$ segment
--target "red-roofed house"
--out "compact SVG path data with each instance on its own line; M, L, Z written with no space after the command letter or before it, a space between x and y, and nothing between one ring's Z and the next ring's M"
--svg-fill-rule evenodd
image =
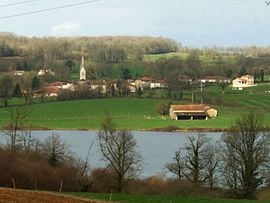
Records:
M258 84L254 84L254 77L250 75L243 75L245 76L237 77L237 78L233 80L233 84L232 85L233 89L235 89L242 90L243 88L255 86Z
M57 97L60 91L61 91L58 87L48 86L49 87L45 87L45 96L48 97Z

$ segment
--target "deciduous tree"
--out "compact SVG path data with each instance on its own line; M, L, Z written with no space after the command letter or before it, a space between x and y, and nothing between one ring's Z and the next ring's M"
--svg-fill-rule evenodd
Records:
M258 187L265 183L265 182L269 176L269 166L270 162L269 158L270 148L270 138L269 129L264 127L262 115L251 112L239 117L231 127L230 130L223 135L221 147L222 147L223 174L226 185L230 187L234 192L242 197L250 199L255 198L256 191Z
M118 131L116 130L111 117L108 117L103 120L102 127L98 134L99 145L104 159L109 165L110 168L115 172L116 176L116 181L117 185L116 188L118 193L122 192L125 185L128 181L136 175L136 172L138 172L140 160L141 159L139 154L136 150L137 144L132 134L127 130L122 130Z

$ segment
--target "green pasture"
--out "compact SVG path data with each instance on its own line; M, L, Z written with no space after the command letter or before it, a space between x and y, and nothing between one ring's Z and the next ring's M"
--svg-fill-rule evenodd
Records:
M146 130L154 128L159 128L169 126L176 126L182 128L217 128L221 129L229 127L240 114L250 111L250 109L245 107L213 106L218 109L219 116L217 118L206 121L178 121L172 120L167 116L161 116L156 113L155 107L159 100L155 99L147 99L128 98L124 99L97 99L60 102L54 102L38 104L27 106L32 112L27 119L27 124L33 127L56 129L98 129L100 126L103 118L108 114L110 114L119 128L127 128L131 130ZM10 115L8 109L0 108L0 126L4 126L8 121ZM259 108L255 110L263 113L266 119L265 121L269 123L270 119L270 114L268 109L264 108ZM262 103L260 105L264 106L266 104Z
M148 54L144 55L144 60L147 61L155 61L161 59L168 59L175 58L179 59L184 60L189 56L189 54L184 52L171 52L173 53L157 54ZM219 60L218 57L210 55L199 55L199 58L202 63L211 64L209 63L214 63ZM227 64L235 64L236 62L236 58L232 56L222 56L221 59L225 61L226 61Z
M111 199L113 202L130 203L167 203L171 202L176 203L253 203L258 202L258 201L244 200L223 199L206 197L192 197L180 196L152 195L140 195L118 194L113 194ZM109 201L110 199L110 194L96 193L67 193L69 194L82 197L91 199L95 199ZM265 201L260 201L261 202L267 202Z
M131 98L96 99L69 101L61 102L53 101L33 104L26 107L31 109L31 113L27 119L27 124L33 127L55 129L99 129L103 118L108 114L113 117L115 122L119 128L126 128L132 130L147 130L155 128L161 128L171 126L176 126L183 129L192 128L215 128L222 129L227 128L232 124L238 116L252 110L263 114L266 124L270 124L270 92L270 85L266 84L259 84L255 87L249 88L242 91L232 90L231 87L226 87L224 95L221 88L217 86L212 86L203 88L203 93L206 94L207 103L211 105L218 110L218 117L214 119L193 121L178 121L172 120L167 116L161 116L155 111L155 106L159 103L160 99ZM191 103L191 96L193 91L198 97L201 96L200 88L191 90L184 91L184 96L182 100L178 101L171 101L175 104L184 104ZM0 127L2 127L8 122L10 115L8 108L0 108ZM10 104L16 105L23 104L23 99L11 99ZM200 97L196 100L200 101Z
M161 59L165 59L176 58L184 60L185 59L188 57L188 53L178 52L171 52L173 53L157 54L150 54L144 55L144 60L147 61L153 61Z

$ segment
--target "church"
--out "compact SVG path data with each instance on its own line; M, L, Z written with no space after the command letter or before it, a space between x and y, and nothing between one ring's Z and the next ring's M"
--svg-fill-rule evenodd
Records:
M84 65L84 58L82 55L82 59L80 67L80 81L86 81L86 71Z

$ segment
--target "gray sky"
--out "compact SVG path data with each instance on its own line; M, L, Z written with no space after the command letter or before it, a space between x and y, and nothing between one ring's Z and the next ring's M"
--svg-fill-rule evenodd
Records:
M270 46L270 6L266 6L265 0L100 0L99 2L58 10L13 18L4 19L0 19L0 31L5 32L13 32L18 35L31 36L78 36L123 35L139 35L160 36L172 38L186 46L200 47L207 46L245 46L249 45L264 46ZM23 0L0 0L0 17L15 14L32 11L85 1L86 0L38 0L20 5L8 7L1 7L1 5L22 1Z

